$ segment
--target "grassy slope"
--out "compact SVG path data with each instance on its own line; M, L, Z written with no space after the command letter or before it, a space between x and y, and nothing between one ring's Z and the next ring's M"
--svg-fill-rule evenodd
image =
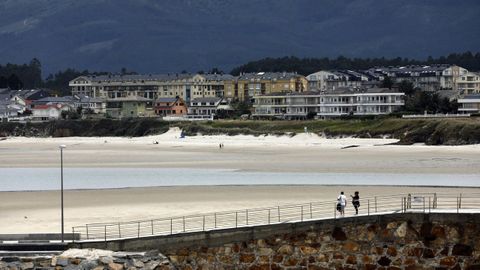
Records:
M450 145L465 144L475 144L480 143L480 120L475 118L469 119L446 119L432 120L418 119L420 120L407 119L385 118L387 119L367 120L340 120L318 121L222 121L195 123L176 123L189 135L194 135L200 133L207 135L218 134L227 134L231 135L240 134L250 134L254 135L269 134L279 135L288 133L292 134L304 132L304 127L307 127L309 132L320 134L330 137L341 136L353 136L362 138L381 137L386 136L400 139L400 144L410 144L420 142L425 142L426 144L437 145L446 144Z
M187 135L195 135L199 133L206 135L223 134L233 135L242 134L261 135L265 134L280 135L288 134L293 135L304 132L304 127L307 127L309 132L315 133L329 137L344 136L351 136L363 138L380 137L386 136L400 139L400 144L425 143L431 145L443 145L480 144L480 118L462 119L417 120L409 119L385 118L373 120L340 120L318 121L250 121L230 120L207 122L181 122L171 123L149 119L136 119L117 121L108 119L95 121L62 121L32 124L0 123L0 136L52 136L56 137L69 136L141 136L165 133L171 126L177 126L184 130Z

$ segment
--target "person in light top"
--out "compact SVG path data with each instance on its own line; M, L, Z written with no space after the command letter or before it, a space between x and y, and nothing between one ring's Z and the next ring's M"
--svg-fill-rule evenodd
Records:
M343 190L341 192L337 199L337 209L340 213L342 217L343 216L345 215L345 209L347 201L346 195L345 197Z

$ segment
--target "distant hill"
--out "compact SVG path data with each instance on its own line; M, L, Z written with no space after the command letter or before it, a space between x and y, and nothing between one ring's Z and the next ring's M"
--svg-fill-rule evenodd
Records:
M480 48L480 0L451 1L447 0L398 0L394 1L374 0L164 0L0 0L0 62L26 63L36 56L42 62L44 75L68 68L116 71L123 67L143 73L153 73L207 70L215 66L226 71L236 66L255 59L293 55L301 57L335 57L342 55L349 57L404 57L425 59L429 54L435 57L453 52L476 51Z

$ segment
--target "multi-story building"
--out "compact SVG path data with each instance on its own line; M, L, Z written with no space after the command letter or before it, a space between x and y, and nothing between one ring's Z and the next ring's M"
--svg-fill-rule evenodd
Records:
M395 82L399 83L403 81L410 81L414 86L426 91L451 90L457 90L455 88L456 82L460 76L464 75L468 72L466 69L453 65L441 64L443 65L420 66L416 65L401 67L385 67L373 68L364 72L373 76L373 75L377 74L384 77L388 76Z
M112 75L90 76L81 76L73 80L69 83L73 95L83 95L111 99L124 98L136 96L152 99L163 98L172 98L179 97L188 102L192 99L200 97L223 97L226 89L232 93L234 77L230 75L218 74L162 74L158 75Z
M311 74L306 77L308 81L309 90L314 91L331 91L339 88L348 87L362 87L363 82L368 82L369 78L368 76L355 71L347 70L342 70L340 71L321 71Z
M403 95L405 94L388 89L382 88L359 89L349 88L342 88L332 91L318 92L312 91L301 93L281 93L255 96L255 102L253 106L255 111L253 117L272 117L288 119L304 119L308 117L312 117L324 119L338 117L345 115L352 115L356 116L363 115L376 115L389 114L400 108L404 105Z
M289 92L302 92L306 91L308 82L304 76L293 73L282 72L284 73L261 72L259 73L245 73L236 78L233 85L233 92L228 89L225 93L225 97L231 99L250 102L254 96L274 93Z
M455 87L458 91L459 93L463 95L480 94L480 75L477 73L469 72L457 78L455 82Z
M215 97L209 98L198 98L191 101L188 108L188 114L191 116L209 116L213 117L217 114L219 110L230 111L231 108L226 99Z
M458 112L460 113L469 114L476 113L480 113L480 94L475 94L477 95L467 95L462 98L458 99L458 106L459 104Z
M198 98L213 97L218 97L223 98L225 95L225 91L232 92L233 88L233 84L235 77L231 75L227 74L198 74L193 76L191 82L191 95L192 99Z
M106 108L106 116L113 118L124 118L147 117L151 117L155 116L153 108L153 100L139 96L129 96L125 97L121 97L113 99L107 99Z

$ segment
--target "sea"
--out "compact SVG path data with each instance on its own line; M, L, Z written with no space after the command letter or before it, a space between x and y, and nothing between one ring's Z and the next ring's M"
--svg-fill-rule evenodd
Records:
M296 173L274 172L257 172L233 170L213 169L152 168L64 168L64 188L69 190L82 189L102 189L140 187L185 186L218 185L382 185L405 186L445 186L480 187L480 175L476 174L396 174L374 173ZM61 173L59 168L0 168L0 191L26 191L59 190L61 181Z

